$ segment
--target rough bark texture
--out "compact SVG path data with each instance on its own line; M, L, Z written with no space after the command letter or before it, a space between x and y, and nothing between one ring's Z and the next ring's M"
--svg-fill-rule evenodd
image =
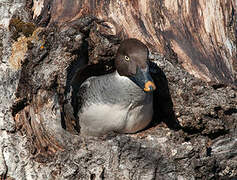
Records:
M41 1L1 2L1 6L0 43L0 74L1 78L0 83L1 100L0 107L0 174L3 179L137 179L206 179L233 178L237 176L237 94L235 85L236 71L236 1L189 1L108 1L104 3L100 1ZM82 138L74 129L75 123L63 120L62 110L70 80L78 67L82 67L88 63L102 63L102 71L110 71L113 66L112 61L120 41L125 37L135 37L146 43L150 49L150 59L157 63L161 69L161 81L160 91L162 95L166 90L163 85L169 82L169 93L173 102L173 112L179 125L172 126L176 121L170 116L164 116L155 108L155 120L148 129L134 135L110 135L99 138ZM211 81L215 82L206 82L201 80Z
M113 35L120 34L126 37L135 37L143 41L153 49L157 50L163 54L169 55L173 50L176 54L183 67L191 74L207 81L216 81L230 83L236 82L236 72L237 68L236 63L236 6L237 8L236 0L223 1L219 0L214 0L208 1L204 0L194 1L190 0L184 1L172 0L126 1L87 1L89 0L67 2L69 1L65 0L56 2L46 1L41 1L41 6L34 0L34 18L37 23L41 25L47 25L62 24L75 21L79 18L85 15L91 15L106 22L107 27L106 34Z

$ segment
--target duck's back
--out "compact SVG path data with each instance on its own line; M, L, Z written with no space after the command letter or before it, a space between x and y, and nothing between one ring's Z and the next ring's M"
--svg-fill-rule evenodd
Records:
M78 98L81 104L78 114L81 134L86 135L100 136L109 132L133 133L138 131L144 128L148 125L152 118L153 111L152 102L152 93L146 93L126 77L121 77L116 72L111 74L96 77L92 77L86 80L81 86L78 92Z

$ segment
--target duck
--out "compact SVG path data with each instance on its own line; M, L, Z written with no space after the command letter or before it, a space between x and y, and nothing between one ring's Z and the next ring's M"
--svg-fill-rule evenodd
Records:
M148 54L149 52L147 46L139 40L134 38L130 38L122 41L118 49L114 62L115 70L111 73L87 77L83 79L83 73L86 74L93 74L93 68L87 67L86 70L77 72L74 77L71 84L71 104L74 108L69 112L75 120L81 135L86 136L102 136L113 132L116 133L132 134L140 131L147 127L152 120L153 114L153 92L158 88L151 75L151 70L150 63L148 59Z

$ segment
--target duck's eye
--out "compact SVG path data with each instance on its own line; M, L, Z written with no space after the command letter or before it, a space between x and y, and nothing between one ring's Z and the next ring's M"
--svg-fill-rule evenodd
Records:
M125 60L128 61L131 59L127 56L125 56Z

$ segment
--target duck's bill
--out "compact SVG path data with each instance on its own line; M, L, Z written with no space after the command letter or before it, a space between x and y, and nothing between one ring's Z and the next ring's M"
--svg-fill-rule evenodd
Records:
M151 92L155 90L156 88L156 87L150 74L148 70L148 68L143 70L144 69L137 68L136 74L135 75L130 77L131 80L142 89L146 92Z

